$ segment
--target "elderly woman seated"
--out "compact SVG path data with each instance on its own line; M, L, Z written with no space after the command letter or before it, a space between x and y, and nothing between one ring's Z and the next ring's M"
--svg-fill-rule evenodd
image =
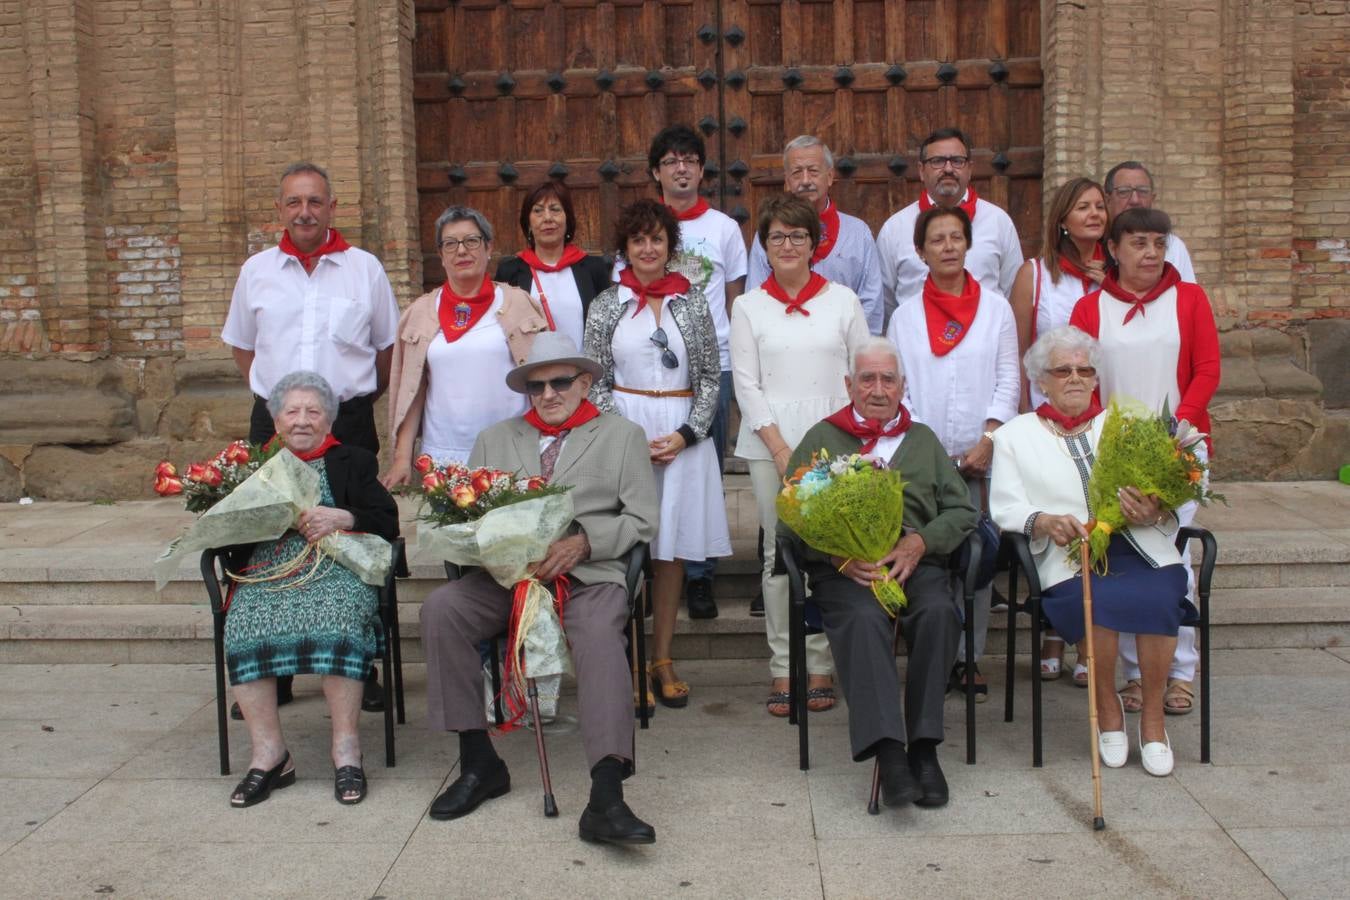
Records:
M1105 416L1094 401L1099 353L1097 341L1071 325L1044 333L1023 358L1026 376L1049 399L1033 412L1020 415L995 432L990 509L993 520L1004 530L1022 532L1030 541L1043 594L1043 610L1053 626L1070 642L1085 637L1081 576L1071 565L1065 547L1075 538L1087 538L1085 523L1091 518L1087 488ZM1173 541L1179 526L1174 512L1162 509L1157 498L1131 487L1121 490L1119 503L1130 526L1112 535L1107 552L1108 575L1091 575L1094 616L1095 682L1099 726L1098 741L1103 764L1119 769L1130 755L1123 708L1116 693L1115 672L1119 634L1136 634L1142 675L1143 701L1138 736L1143 767L1151 774L1163 777L1173 770L1173 756L1164 725L1164 690L1180 624L1195 613L1187 597L1187 572Z
M335 768L335 798L343 804L359 803L366 795L367 786L362 765L358 725L364 678L377 651L377 591L331 559L314 572L307 570L276 580L240 583L231 598L224 634L228 673L249 731L251 746L250 770L231 795L231 806L249 807L265 800L273 790L295 783L295 768L280 730L275 683L277 676L319 673L332 722L332 758ZM246 548L234 557L248 566L244 574L263 572L300 555L307 546L336 531L364 531L392 539L398 535L398 513L394 500L378 480L377 457L365 449L338 443L329 432L339 402L326 381L315 373L301 371L282 377L267 400L277 433L287 449L315 469L319 475L320 503L302 513L295 527L277 539Z

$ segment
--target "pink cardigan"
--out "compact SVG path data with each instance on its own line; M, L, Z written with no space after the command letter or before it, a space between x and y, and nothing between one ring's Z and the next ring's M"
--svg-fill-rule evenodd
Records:
M414 301L400 317L391 365L389 392L390 440L396 443L398 431L419 391L426 382L426 358L428 346L440 330L437 306L441 288L437 287ZM503 301L496 315L513 359L520 365L527 359L535 334L549 330L548 323L541 309L529 295L520 289L498 281L495 285L503 291Z

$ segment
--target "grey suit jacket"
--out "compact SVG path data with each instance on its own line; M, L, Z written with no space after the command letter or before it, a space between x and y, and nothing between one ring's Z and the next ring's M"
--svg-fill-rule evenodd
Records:
M585 583L625 583L625 563L622 558L635 544L653 540L659 518L658 491L643 429L619 415L604 413L569 432L553 473L553 483L573 486L570 494L574 508L574 527L585 532L591 546L591 557L576 566L571 574ZM541 475L538 431L519 416L496 424L480 433L470 454L469 467L489 466L526 475Z

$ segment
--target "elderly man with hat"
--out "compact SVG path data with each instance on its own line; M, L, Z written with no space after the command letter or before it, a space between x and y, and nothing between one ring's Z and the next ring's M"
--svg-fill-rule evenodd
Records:
M487 428L478 437L467 463L546 477L553 484L570 485L575 517L567 535L553 543L534 573L546 585L565 574L571 583L563 619L576 675L581 736L591 774L590 800L580 819L579 832L584 841L642 845L655 841L655 829L635 816L623 800L622 782L632 771L633 724L632 687L624 640L628 611L624 557L634 545L654 538L658 520L657 488L643 429L622 417L602 412L586 399L601 365L580 353L570 338L559 332L540 333L526 362L506 375L510 389L529 396L531 411ZM489 740L482 698L482 673L476 644L504 631L511 606L510 593L485 572L475 571L430 593L421 610L422 639L427 661L429 722L433 729L459 732L461 775L431 804L431 818L455 819L473 812L481 803L510 791L510 774Z

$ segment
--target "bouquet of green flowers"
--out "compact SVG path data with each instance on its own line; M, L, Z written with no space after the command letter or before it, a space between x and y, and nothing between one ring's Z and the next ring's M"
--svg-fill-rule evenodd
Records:
M776 501L777 511L782 521L810 547L822 553L875 563L892 550L901 536L904 482L899 472L888 468L882 460L858 454L832 458L823 448L788 478ZM906 606L907 600L899 583L888 577L872 584L872 591L883 608L893 617Z
M1137 406L1124 406L1112 401L1096 450L1096 459L1088 487L1089 507L1094 518L1089 524L1089 556L1092 569L1100 574L1106 574L1106 550L1112 534L1129 525L1121 509L1118 492L1125 487L1135 487L1145 496L1156 495L1164 508L1174 509L1192 500L1204 505L1213 500L1227 501L1223 496L1209 490L1205 476L1208 466L1194 450L1207 435L1196 430L1186 420L1174 421L1166 407L1160 415ZM1080 556L1079 539L1070 543L1068 550L1071 563L1076 567Z

